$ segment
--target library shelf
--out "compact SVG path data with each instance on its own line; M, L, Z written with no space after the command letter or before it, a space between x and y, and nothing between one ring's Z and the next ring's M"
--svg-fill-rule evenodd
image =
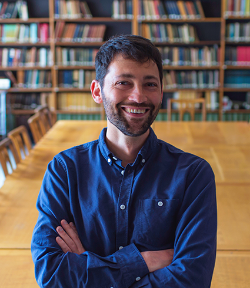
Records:
M228 88L225 87L223 88L224 92L249 92L250 91L250 87L246 88L248 87L242 88L230 88L232 87Z
M69 22L71 23L78 22L89 22L87 23L96 22L130 22L133 20L131 19L117 19L109 17L94 17L90 18L58 18L54 19L55 23L57 21Z
M219 109L214 110L208 109L206 109L206 113L212 113L217 114L219 113ZM161 109L160 108L159 113L166 113L168 112L167 109ZM178 113L180 111L176 109L174 109L170 110L174 113ZM200 109L195 109L195 112L200 113L203 111Z
M50 18L30 18L26 20L18 19L0 19L0 24L4 24L15 23L19 24L19 23L23 24L30 23L48 23L50 22Z
M212 91L220 91L220 88L179 88L167 89L163 88L163 92L172 92L187 91L203 92Z
M187 24L194 25L197 29L197 33L204 37L199 37L202 41L186 42L152 42L157 46L162 47L164 46L172 48L174 46L188 48L193 47L202 48L202 46L210 46L217 45L220 49L220 64L211 66L180 66L164 65L163 70L174 70L178 71L185 70L199 70L203 71L208 70L219 70L219 75L221 83L224 83L224 77L227 70L248 70L250 66L225 65L225 48L228 46L249 46L249 41L229 41L225 39L226 25L235 21L242 22L250 21L250 16L225 16L225 1L221 0L217 2L204 0L200 4L210 5L210 12L205 11L208 17L196 19L176 19L138 20L138 0L133 0L133 19L118 19L111 17L111 6L109 14L107 11L109 2L105 0L99 2L94 14L93 18L55 18L54 12L55 4L55 0L40 1L30 0L28 3L28 10L30 5L29 16L32 16L28 20L16 19L0 19L0 24L15 24L48 23L51 37L46 43L40 43L0 42L0 48L39 47L51 48L53 65L44 67L36 66L8 67L0 67L0 72L9 71L13 70L14 75L17 71L36 70L51 70L52 88L21 88L13 87L8 90L9 93L28 93L43 92L50 93L49 99L54 99L48 103L57 113L68 114L89 114L102 114L97 111L82 111L62 110L58 109L58 92L90 92L90 88L70 88L58 87L58 74L63 70L95 70L94 66L72 65L65 66L56 64L56 51L57 47L80 48L99 48L111 36L117 34L140 34L141 29L140 25L154 23L176 24L176 26ZM80 23L93 25L98 24L103 24L107 26L105 34L104 40L99 42L63 42L58 39L54 39L55 31L56 21L61 21L67 23ZM250 88L226 88L222 85L218 88L206 88L202 89L186 88L164 89L163 91L167 93L172 93L180 91L189 91L202 92L204 98L205 92L216 91L220 108L216 110L211 110L207 109L207 113L218 113L219 120L223 120L223 98L225 93L231 94L239 92L248 93ZM12 110L14 114L32 114L34 110L28 110ZM249 110L231 110L224 113L249 113ZM167 110L161 108L160 113L166 113ZM219 2L220 11L216 8ZM218 27L218 29L210 29L210 27ZM33 17L38 16L38 18Z
M223 110L223 113L226 114L232 113L236 113L241 114L239 113L244 114L250 114L250 110L246 109L239 109L235 110L237 109L233 109L231 110Z
M50 70L52 66L44 66L46 67L42 66L15 66L11 67L0 67L0 71L11 71L26 70Z
M163 68L165 70L216 70L220 69L220 66L176 66L164 65Z
M26 42L22 43L18 42L0 42L0 47L20 47L24 46L25 47L30 47L28 46L32 47L37 46L35 47L46 46L50 46L51 43L49 42L43 42L45 43L41 42L35 43Z
M154 45L159 46L189 46L193 45L198 46L204 46L217 45L215 44L220 45L220 41L196 41L192 42L154 42L153 41Z
M75 88L71 87L67 88L63 87L55 87L54 90L56 92L89 92L90 94L90 88Z
M227 66L222 68L225 70L248 70L250 69L250 65L242 66L238 65L240 66L234 65L224 65Z
M102 111L98 111L82 110L56 110L56 113L59 114L84 114L82 113L87 114L100 114L101 112Z
M157 19L145 20L141 20L141 23L195 23L212 22L221 22L222 20L221 18L213 17L209 18L205 18L193 19L168 19L170 18L164 19Z
M35 113L34 110L30 109L32 110L15 109L14 111L14 109L10 111L12 113L10 114L17 115L31 115Z
M89 46L94 47L98 47L102 46L105 42L55 42L55 45L58 46L80 46L84 47Z
M22 88L12 87L14 88L10 88L6 91L9 92L21 93L30 92L34 92L32 93L41 92L48 92L48 93L52 92L52 88Z
M95 70L95 67L93 66L80 66L76 65L72 66L67 66L59 65L54 67L56 68L54 69L59 70L75 70L79 69L88 70Z

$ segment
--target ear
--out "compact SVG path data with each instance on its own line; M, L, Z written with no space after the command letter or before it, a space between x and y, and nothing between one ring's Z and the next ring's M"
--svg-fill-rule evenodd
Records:
M100 84L97 80L93 80L91 84L91 90L92 96L95 102L99 104L101 104L103 102L101 92L101 88Z

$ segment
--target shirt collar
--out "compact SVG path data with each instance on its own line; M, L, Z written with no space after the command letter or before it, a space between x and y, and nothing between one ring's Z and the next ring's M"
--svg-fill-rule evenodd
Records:
M139 152L134 163L133 162L132 166L135 165L140 162L141 162L143 166L154 150L157 144L157 138L152 128L150 126L150 131L149 135L140 151ZM115 161L122 161L114 156L110 151L107 146L105 141L107 128L104 128L101 132L99 138L99 145L101 153L108 163L110 166Z

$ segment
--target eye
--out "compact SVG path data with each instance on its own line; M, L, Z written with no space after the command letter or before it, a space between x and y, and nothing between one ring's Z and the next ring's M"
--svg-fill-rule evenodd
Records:
M152 87L158 87L157 83L153 82L149 82L145 84L147 85L145 86Z
M127 81L120 81L115 84L117 85L127 85L131 84Z

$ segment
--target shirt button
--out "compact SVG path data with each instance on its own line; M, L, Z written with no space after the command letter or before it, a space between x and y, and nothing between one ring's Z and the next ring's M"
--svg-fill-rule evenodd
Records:
M136 281L140 281L141 279L141 277L137 277L136 280Z
M121 204L123 205L120 205L120 209L123 210L126 208L125 205Z
M142 159L142 163L145 163L145 159Z
M121 174L124 175L124 170L123 171L122 169Z
M161 201L159 201L158 204L158 206L161 206L159 207L163 206L163 202Z
M123 246L121 246L120 245L119 250L123 249Z
M109 164L111 161L111 159L109 157L108 160Z

